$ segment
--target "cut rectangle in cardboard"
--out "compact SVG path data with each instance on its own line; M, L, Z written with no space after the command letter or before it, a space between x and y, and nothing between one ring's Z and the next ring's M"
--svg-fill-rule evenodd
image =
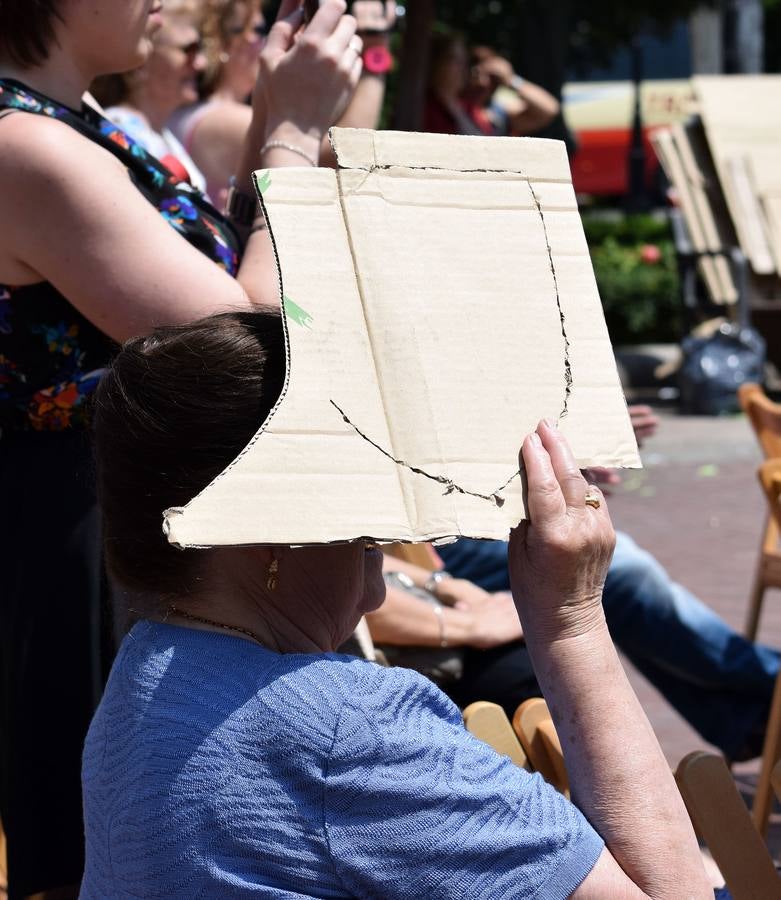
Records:
M517 454L523 438L543 416L557 420L580 465L639 466L638 455L605 324L562 143L535 139L462 137L335 129L332 135L339 169L278 169L255 174L275 246L282 285L289 356L288 382L278 405L242 454L186 507L165 511L168 539L181 546L324 543L369 538L384 541L427 541L452 537L503 538L526 514Z

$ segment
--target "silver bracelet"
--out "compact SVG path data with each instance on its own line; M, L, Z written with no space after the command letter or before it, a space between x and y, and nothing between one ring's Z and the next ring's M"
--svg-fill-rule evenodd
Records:
M510 80L510 85L517 93L522 89L525 82L525 79L515 73Z
M424 585L424 589L436 597L438 587L441 582L452 577L446 570L437 570L432 572Z
M442 604L436 602L431 604L438 621L440 636L440 648L446 648L449 646L446 634L444 618L444 612Z
M295 154L307 160L312 167L318 167L318 160L299 147L279 140L273 140L267 142L261 149L260 153L261 157L267 151L273 149L283 149Z

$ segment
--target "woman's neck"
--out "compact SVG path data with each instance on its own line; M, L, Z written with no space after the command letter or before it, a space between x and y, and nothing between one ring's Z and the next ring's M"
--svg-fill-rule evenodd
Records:
M5 61L0 61L0 77L14 79L41 93L55 101L76 109L80 108L83 96L93 79L92 74L81 71L75 61L58 52L55 47L44 65L32 68L22 69Z
M244 92L244 87L239 85L237 80L233 78L228 74L224 73L217 83L210 99L216 99L222 102L244 103L248 92Z

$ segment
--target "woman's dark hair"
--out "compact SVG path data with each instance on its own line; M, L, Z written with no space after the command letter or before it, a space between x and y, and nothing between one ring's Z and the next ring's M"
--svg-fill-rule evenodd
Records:
M127 100L129 95L128 75L118 73L99 76L90 84L90 92L97 101L104 109L122 104Z
M169 507L185 505L233 461L264 421L281 393L285 374L285 351L282 324L278 312L224 312L189 325L158 328L150 336L128 340L100 382L93 405L93 430L108 569L123 587L148 595L184 594L196 589L208 551L182 551L169 544L162 531L162 513Z
M0 56L6 57L24 70L41 64L47 59L51 45L55 40L56 19L62 20L60 9L63 0L0 0Z
M428 71L428 84L432 85L432 80L442 63L446 61L456 47L462 46L467 49L467 39L461 32L443 26L435 29L431 34L429 46Z

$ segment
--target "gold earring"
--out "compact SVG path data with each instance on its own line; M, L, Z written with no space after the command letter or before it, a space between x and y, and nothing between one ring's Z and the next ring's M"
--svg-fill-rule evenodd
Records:
M275 591L278 585L278 577L279 565L277 560L275 557L270 563L267 574L267 587L268 591Z

